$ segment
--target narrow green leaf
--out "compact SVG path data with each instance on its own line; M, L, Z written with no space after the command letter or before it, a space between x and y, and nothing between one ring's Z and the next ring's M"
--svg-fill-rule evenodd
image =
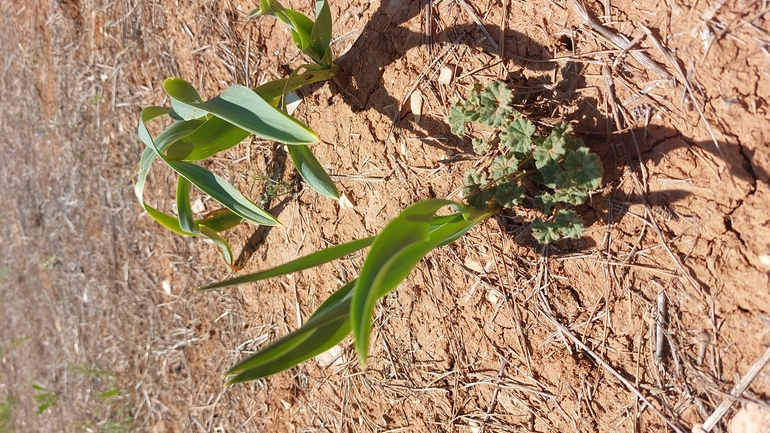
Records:
M313 25L311 35L312 43L317 53L323 58L320 59L322 62L330 48L332 37L332 31L333 23L329 5L327 0L316 0L316 19Z
M316 328L309 332L303 340L291 349L284 351L279 355L269 361L238 373L228 381L228 385L244 382L261 378L283 371L320 354L330 349L341 342L350 332L350 326L349 313L345 315L336 321Z
M224 237L220 235L215 231L207 226L201 224L198 227L198 233L212 241L219 250L222 255L224 260L229 266L233 265L234 260L231 248L229 244Z
M298 70L302 69L306 71L301 74L294 74L291 80L287 77L265 83L255 88L254 92L264 99L268 104L277 108L284 93L289 93L307 85L332 79L339 68L336 64L329 67L321 67L310 65L302 65L296 69Z
M232 367L226 374L234 374L227 384L238 383L261 378L290 368L333 347L348 335L351 329L350 315L354 294L359 286L357 280L353 280L335 292L310 317L301 328L272 343ZM477 212L469 206L444 200L431 200L426 204L418 204L417 209L399 216L402 227L411 228L416 224L428 234L421 241L412 242L388 259L377 276L377 280L371 289L376 299L383 296L398 285L430 250L453 241L479 222L495 212ZM280 269L268 270L260 276L265 278L290 271L304 269L344 255L370 244L372 237L330 248L285 265ZM460 211L450 215L433 217L433 213L442 205L449 205ZM234 279L217 286L247 282L241 279ZM423 238L423 233L414 236L408 233L403 238ZM386 236L395 229L382 231ZM322 258L319 253L328 256Z
M179 234L185 235L189 235L180 228L178 220L174 217L158 210L147 204L143 199L143 193L146 180L153 162L157 157L157 148L163 150L163 146L171 142L182 133L181 128L183 124L178 122L169 127L162 133L158 136L164 141L159 141L156 149L153 141L149 133L146 128L145 122L149 121L160 116L168 114L168 109L160 107L147 107L142 112L138 132L140 139L148 146L141 155L138 175L134 190L138 200L150 216L159 223L165 227ZM181 126L174 126L178 124Z
M299 12L291 9L286 8L281 12L286 19L280 17L280 14L275 14L283 21L288 24L292 31L292 37L294 42L301 51L305 52L308 48L312 47L312 36L313 22L310 18Z
M196 89L185 80L177 78L170 78L164 81L164 89L172 99L172 112L169 113L172 118L177 118L181 120L189 120L201 118L208 112L194 105L202 103L202 99Z
M195 234L196 230L191 207L189 189L190 191L190 183L184 177L180 176L178 177L177 196L177 206L178 218L180 229L190 234Z
M480 212L473 210L473 214L469 219L462 218L461 214L454 214L459 217L445 223L432 229L427 239L410 245L400 252L388 264L379 274L382 278L377 296L378 300L394 289L407 277L422 258L435 248L449 244L464 234L479 222L481 222L495 212Z
M469 230L473 226L496 212L496 208L483 212L474 211L471 207L440 199L429 199L409 207L400 215L389 223L377 238L362 268L353 296L351 310L351 324L355 339L355 344L362 366L366 364L374 302L398 286L425 255L436 247L448 244ZM445 205L450 205L462 211L467 218L459 218L455 216L441 225L431 227L432 214Z
M240 85L234 85L225 90L222 94L205 102L190 99L189 83L179 78L169 78L164 83L164 88L172 99L176 111L178 106L187 106L205 111L258 136L292 145L312 144L318 141L318 136L305 125L281 111L273 107L253 91Z
M318 161L308 146L291 146L288 148L290 157L300 174L310 187L319 193L329 198L339 200L339 192L331 178Z
M280 225L279 221L269 213L259 207L243 195L235 188L225 180L204 168L188 162L167 160L166 163L179 174L184 177L202 191L241 217L259 224L273 226Z
M264 271L238 277L216 283L200 288L201 291L214 289L251 282L254 282L311 268L345 256L371 245L376 237L367 237L324 249L287 263Z
M205 215L203 219L195 221L196 223L205 225L216 232L221 232L227 230L236 226L243 222L243 218L233 213L231 210L225 208L212 211Z
M178 141L188 136L205 124L207 120L204 118L200 118L187 121L176 121L159 134L154 140L158 149L162 152L166 152L166 148L171 148Z
M393 257L410 245L428 238L430 224L435 211L453 202L442 199L429 199L412 205L403 210L401 214L389 222L375 240L369 253L362 267L353 297L351 311L351 323L355 341L355 345L362 365L366 365L366 361L371 327L371 317L373 313L374 304L380 291L377 285L382 283L379 274Z
M349 319L351 294L355 283L355 279L343 286L321 305L316 312L307 320L303 326L280 339L270 344L253 355L243 360L228 370L226 374L238 374L227 383L237 383L252 380L282 371L298 364L329 349L341 341L350 331Z

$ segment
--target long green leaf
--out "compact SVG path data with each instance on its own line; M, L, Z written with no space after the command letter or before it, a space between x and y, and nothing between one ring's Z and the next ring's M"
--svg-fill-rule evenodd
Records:
M202 224L198 225L199 234L211 240L220 251L225 261L228 265L232 267L234 260L233 256L232 251L228 242L220 235L214 230Z
M179 78L169 78L164 83L164 88L172 99L172 107L178 113L188 108L201 110L214 115L232 124L261 137L293 145L313 144L318 140L318 136L311 130L300 122L283 112L273 107L252 90L239 85L233 85L216 97L204 102L191 97L194 90L190 84Z
M350 326L349 313L336 321L314 329L301 343L268 362L259 365L239 373L229 380L227 384L234 384L262 378L285 370L322 353L330 349L342 341L350 332Z
M243 222L243 219L239 216L233 213L231 210L225 208L223 209L219 209L208 213L200 220L196 220L196 223L205 225L216 232L221 232L227 230L236 226Z
M316 19L313 25L311 33L312 43L320 59L316 63L325 63L327 59L331 59L330 48L332 37L332 30L333 24L329 5L327 0L316 0Z
M269 213L259 207L243 195L235 188L225 180L204 168L191 163L180 161L166 160L165 162L174 170L193 184L202 191L241 217L259 224L273 226L280 225L279 221Z
M277 108L284 93L289 93L307 85L332 79L339 70L337 64L330 67L321 67L310 65L301 65L307 71L301 74L296 74L291 80L287 77L267 82L255 88L254 92L264 99L267 103Z
M243 382L260 378L285 370L325 351L342 341L351 329L351 315L354 296L360 285L357 279L349 282L327 299L299 329L274 342L232 367L227 373L236 375L229 380L228 384ZM386 260L370 288L376 299L381 298L398 285L427 253L436 247L450 242L479 222L491 215L495 211L479 212L468 206L444 200L430 200L424 204L403 213L390 223L399 224L408 232L413 230L416 225L420 225L418 236L406 234L403 238L422 239L415 242L408 242L405 247ZM372 243L372 237L326 249L262 273L238 278L206 287L212 288L252 281L305 269L338 258ZM447 216L432 216L443 205L449 205L460 211ZM380 236L393 234L389 224Z
M367 237L324 249L287 263L264 271L238 277L216 283L200 288L201 291L214 289L246 283L259 281L276 276L283 275L311 268L331 261L340 258L371 245L375 237Z
M184 177L180 176L178 178L177 195L177 209L179 225L182 230L190 234L194 234L197 232L191 207L190 198L190 183Z
M267 270L226 280L205 286L198 289L200 291L210 290L264 280L273 277L301 271L338 259L371 245L376 237L372 236L337 245L315 252L303 257ZM455 223L465 221L461 212L444 216L436 216L431 220L430 231L434 231L449 223ZM445 239L444 245L452 241L456 238Z
M490 212L480 212L473 219L469 220L451 222L437 227L431 233L431 222L436 211L444 206L457 204L448 200L440 199L429 199L417 203L407 208L397 217L389 222L374 242L361 270L354 292L351 309L351 324L355 340L355 344L361 365L366 365L371 327L371 323L375 301L392 290L407 276L422 257L430 251L463 233L478 222L489 216Z
M143 200L143 194L145 182L152 164L157 157L156 147L162 153L175 142L196 130L204 122L197 120L190 121L178 121L171 125L158 135L158 137L153 141L146 129L140 125L139 133L142 140L147 146L141 156L135 189L135 194L142 205L153 218L160 223L170 229L181 234L186 234L180 230L177 223L172 223L175 218L159 211L146 204ZM146 121L167 114L168 110L161 107L149 107L147 112L142 111L146 117ZM156 146L150 146L149 142L154 142Z
M351 295L355 279L339 289L321 305L303 326L282 338L270 344L253 355L243 360L228 370L227 374L237 374L228 383L236 383L261 378L285 370L325 351L342 341L350 332L349 316Z
M331 178L318 161L308 146L290 146L288 149L290 156L295 166L303 178L314 190L327 197L332 199L339 200L339 192Z
M158 210L147 204L143 199L143 195L146 179L153 162L157 157L157 152L156 148L147 143L152 143L152 139L144 123L160 116L168 114L168 109L160 107L148 107L142 111L142 119L140 122L138 133L140 138L148 147L143 151L140 161L138 174L134 190L138 200L151 217L165 227L179 234L188 235L179 226L178 220L174 217ZM172 130L164 136L164 141L159 143L158 148L175 137L174 133L179 127L173 129L170 127L165 131Z

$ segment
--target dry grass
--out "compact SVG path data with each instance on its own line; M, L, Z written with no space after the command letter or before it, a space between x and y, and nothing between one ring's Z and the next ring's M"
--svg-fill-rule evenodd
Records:
M682 147L692 154L694 181L673 170L663 173L670 184L686 187L729 173L734 181L715 182L722 196L710 204L722 217L739 209L724 192L748 195L762 187L758 168L747 175L736 155L745 155L729 141L707 92L718 91L699 81L694 58L674 57L666 39L605 4L618 15L616 23L576 2L548 4L549 22L541 22L543 5L517 4L517 15L496 4L485 13L469 2L430 2L428 12L413 4L401 12L358 2L350 9L334 6L340 27L337 48L368 58L346 35L371 35L399 25L376 87L367 98L390 92L383 106L324 88L307 97L305 116L331 131L321 152L357 209L343 212L302 191L273 204L287 228L256 234L240 227L230 239L253 239L250 267L256 268L377 230L405 204L430 195L452 196L468 155L441 122L449 102L477 81L507 78L523 97L518 108L545 126L563 118L573 121L598 150L609 168L605 186L586 210L596 221L588 238L541 249L533 245L520 215L506 213L420 263L410 281L377 306L371 362L362 372L349 344L342 344L337 360L326 367L310 362L275 377L225 389L220 374L241 356L296 327L340 281L355 273L361 258L273 283L202 295L192 290L224 274L211 246L165 233L140 214L131 186L141 147L133 132L140 107L165 102L158 85L168 76L184 76L209 97L234 82L253 86L282 74L297 54L278 27L241 21L251 4L191 1L172 10L158 2L82 0L3 9L0 99L9 101L0 119L3 141L0 198L6 205L0 213L0 303L2 356L0 402L12 395L16 403L13 418L20 431L107 431L111 425L138 431L669 431L685 431L714 412L736 380L765 350L758 345L748 347L740 340L765 329L757 314L723 295L724 286L740 279L705 259L724 260L708 236L730 246L730 232L711 233L712 219L694 218L657 202L664 157L656 161L655 147L673 135L698 142ZM721 40L739 40L746 58L767 50L766 10L758 5L748 12L715 11L701 24L717 30L696 65L713 60ZM211 168L258 195L254 174L268 174L286 156L254 141L211 161ZM148 198L170 210L171 177L161 169L151 176ZM59 401L41 416L35 414L33 382L56 392ZM417 126L403 108L415 89L423 94L427 113ZM761 373L752 387L731 397L762 403L770 382ZM451 86L435 82L442 65L456 72ZM679 131L654 129L694 118ZM739 333L724 324L750 323ZM115 385L121 394L102 397ZM430 48L417 46L430 34Z

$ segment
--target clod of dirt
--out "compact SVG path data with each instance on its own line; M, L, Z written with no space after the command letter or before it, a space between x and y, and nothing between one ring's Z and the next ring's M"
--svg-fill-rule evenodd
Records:
M734 416L729 423L728 428L728 433L770 433L770 409L758 405L753 403L748 403L745 407L741 408Z

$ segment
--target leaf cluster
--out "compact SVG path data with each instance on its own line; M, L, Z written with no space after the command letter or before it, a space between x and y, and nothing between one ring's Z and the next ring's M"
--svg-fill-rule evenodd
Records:
M32 387L35 390L34 399L38 404L37 413L38 415L42 414L45 410L52 406L56 404L58 400L58 394L42 386L37 384L33 384Z
M409 206L386 225L379 235L357 240L325 249L275 268L213 284L200 289L208 290L257 281L314 267L371 246L358 277L346 283L326 300L300 328L263 348L229 369L230 384L258 379L290 368L331 348L342 341L348 334L353 333L355 347L362 365L366 365L375 302L397 287L425 255L435 248L449 244L468 231L471 227L495 213L496 209L478 211L469 206L443 199L428 199ZM446 216L436 216L436 211L445 206L451 206L456 212Z
M457 102L450 111L449 122L453 132L462 138L468 123L476 123L496 128L499 133L498 153L493 159L487 172L470 169L465 175L463 193L468 203L476 209L485 210L493 202L501 207L512 208L530 199L544 216L535 218L532 224L533 235L539 242L550 243L564 236L579 238L585 231L584 223L570 207L585 204L589 191L600 186L603 171L600 159L584 145L583 141L572 135L572 127L564 121L552 129L548 135L539 134L534 124L512 108L513 93L500 81L495 81L485 88L476 85L466 103ZM483 155L489 152L490 143L474 138L473 145L475 153Z
M251 134L267 139L287 144L291 160L309 186L324 196L339 200L339 193L334 183L308 147L319 140L316 133L281 109L284 95L305 85L331 79L339 68L331 62L331 48L332 20L327 0L316 0L317 13L315 21L272 0L260 0L260 9L252 12L252 16L273 15L288 25L298 47L317 64L302 65L288 77L266 83L254 89L233 85L214 98L204 101L194 87L180 78L169 78L164 83L164 89L171 100L171 107L149 107L142 110L138 133L146 148L141 157L135 193L147 213L164 227L182 235L207 237L218 247L227 265L234 266L233 254L227 241L219 233L235 226L246 220L265 225L280 225L278 220L242 194L228 182L195 163L238 144ZM154 208L143 200L145 183L151 167L159 159L177 173L176 203L178 212L176 217ZM192 184L220 204L222 208L199 219L194 219L190 201L190 188ZM154 138L149 132L146 123L162 116L169 116L174 122Z
M278 19L288 26L291 31L293 41L302 52L313 60L318 65L330 67L332 63L332 53L330 48L332 37L332 19L330 10L327 0L316 0L316 19L314 20L299 12L285 7L276 0L260 0L259 8L253 10L248 14L249 18L257 17L265 15L272 16Z

